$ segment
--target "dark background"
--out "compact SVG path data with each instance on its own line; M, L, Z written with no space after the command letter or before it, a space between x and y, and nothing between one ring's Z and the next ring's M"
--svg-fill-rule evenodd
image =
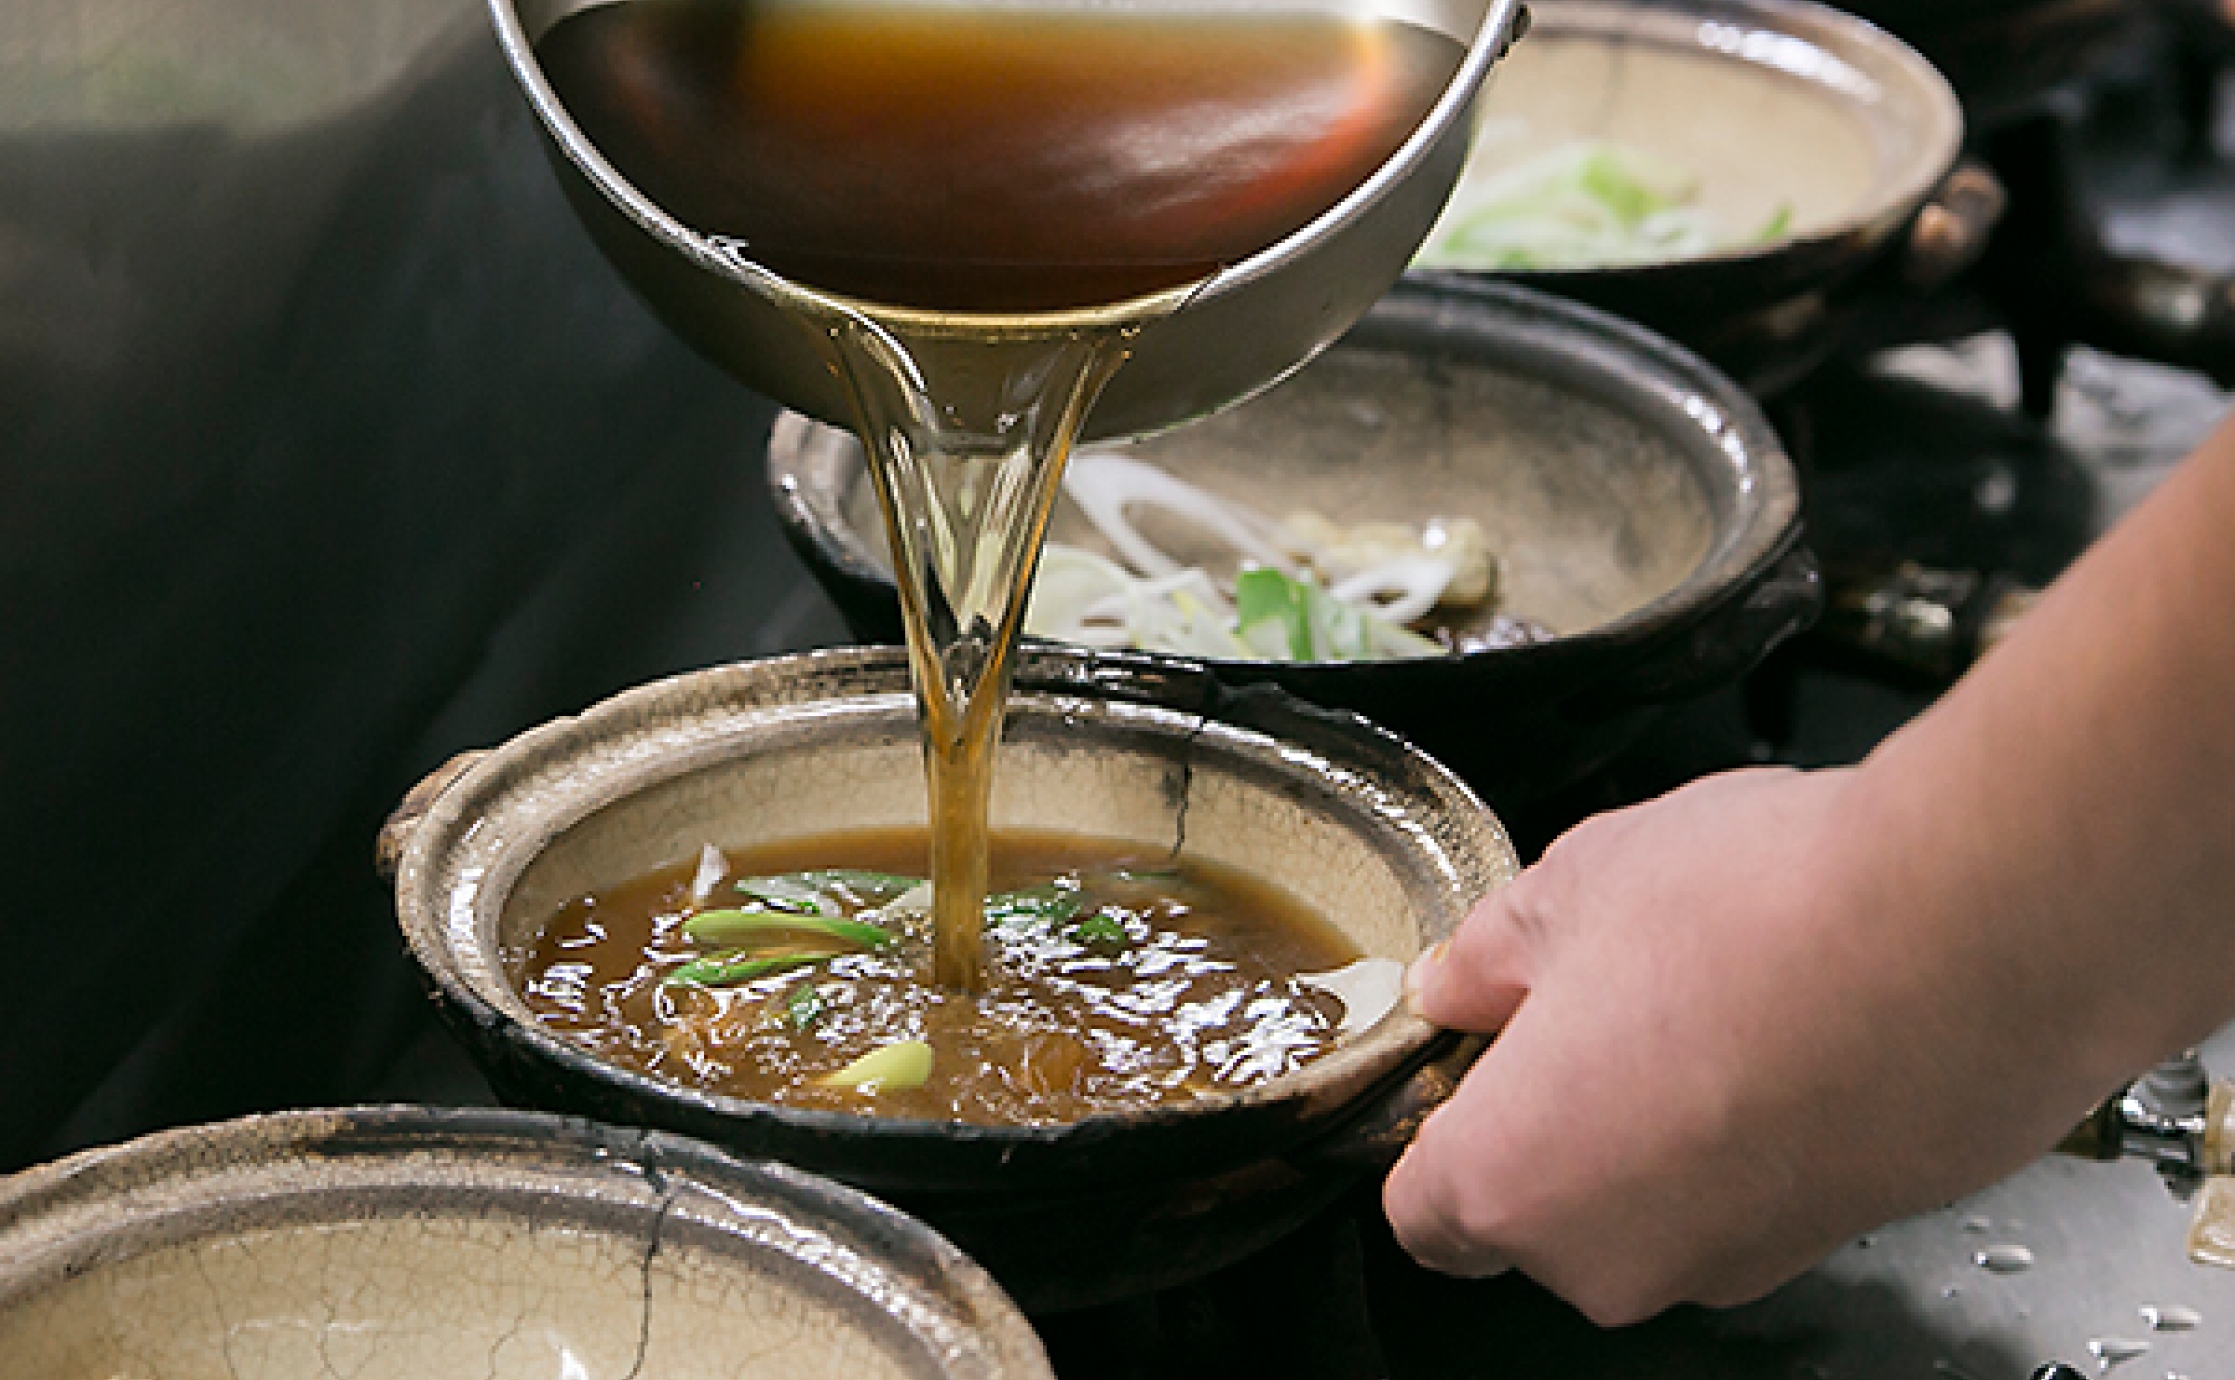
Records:
M461 747L490 743L647 676L836 637L836 626L776 535L755 467L772 409L676 345L600 262L564 207L478 8L467 5L51 4L11 4L0 84L0 879L0 1169L180 1120L369 1096L426 1022L370 858L376 827L411 781Z

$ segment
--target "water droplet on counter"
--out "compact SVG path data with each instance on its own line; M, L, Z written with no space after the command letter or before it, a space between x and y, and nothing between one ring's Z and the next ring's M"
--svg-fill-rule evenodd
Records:
M2034 1253L2025 1246L2013 1244L1999 1244L1974 1253L1973 1262L1988 1271L1999 1274L2012 1274L2024 1272L2035 1264Z
M1867 1250L1875 1245L1876 1237L1869 1235L1864 1235L1857 1238L1854 1243L1857 1249Z
M2019 492L2018 478L2007 466L1999 466L1978 480L1974 487L1973 499L1980 511L1989 515L2001 515L2009 512L2016 503Z
M1959 1286L1951 1284L1943 1287L1940 1293L1941 1298L1952 1300L1961 1296L1961 1290Z
M2096 1357L2105 1371L2146 1354L2150 1349L2150 1343L2144 1340L2114 1336L2090 1338L2086 1345L2089 1352Z
M1970 1234L1984 1234L1992 1229L1992 1220L1984 1216L1975 1215L1965 1218L1961 1225L1963 1231Z
M2164 1332L2177 1332L2194 1330L2202 1324L2202 1315L2195 1309L2180 1305L2164 1304L2143 1305L2139 1311L2145 1323L2155 1331Z

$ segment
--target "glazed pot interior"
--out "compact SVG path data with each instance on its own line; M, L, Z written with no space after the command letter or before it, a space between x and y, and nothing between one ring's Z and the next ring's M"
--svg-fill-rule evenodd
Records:
M487 1377L703 1380L734 1376L748 1356L756 1373L825 1380L1036 1380L1049 1374L1035 1338L983 1273L923 1227L851 1191L781 1168L746 1165L687 1142L522 1113L388 1108L290 1114L167 1133L0 1182L0 1349L10 1373L67 1379L154 1374L177 1380L292 1380L321 1374L372 1380L483 1380Z
M1526 348L1427 349L1409 339L1374 340L1370 333L1336 347L1294 377L1241 407L1154 438L1099 447L1158 465L1190 483L1279 519L1311 512L1345 525L1464 518L1480 524L1498 569L1495 603L1460 626L1487 627L1494 612L1527 618L1565 637L1611 628L1673 596L1706 567L1741 523L1729 461L1695 416L1667 415L1573 370L1564 378ZM883 521L855 439L792 414L780 420L771 460L799 477L798 503L837 562L890 579ZM1133 514L1143 534L1178 560L1218 570L1233 564L1231 552L1206 547L1196 530L1144 507ZM1050 538L1114 557L1113 550L1067 497L1059 500Z

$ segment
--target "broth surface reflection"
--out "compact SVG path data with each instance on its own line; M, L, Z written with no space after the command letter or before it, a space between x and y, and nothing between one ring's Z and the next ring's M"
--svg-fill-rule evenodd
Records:
M718 851L566 903L516 970L526 1000L544 1026L629 1067L688 1086L776 1104L985 1124L1050 1124L1236 1090L1282 1075L1332 1050L1346 1024L1344 1001L1311 979L1361 958L1349 940L1290 896L1236 871L1078 837L1020 832L996 834L984 927L988 983L976 997L928 983L932 940L923 830L835 835L725 856Z

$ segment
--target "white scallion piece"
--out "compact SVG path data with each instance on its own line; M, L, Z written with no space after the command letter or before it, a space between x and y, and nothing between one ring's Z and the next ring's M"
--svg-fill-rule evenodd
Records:
M720 849L710 843L703 846L691 887L693 903L702 904L708 900L727 874L728 864L725 856Z
M1072 458L1064 479L1065 491L1126 563L1147 577L1179 574L1184 566L1145 538L1135 526L1129 511L1136 507L1155 507L1217 539L1246 562L1294 572L1265 519L1147 462L1108 451L1086 451Z
M929 914L933 907L933 884L926 879L876 910L879 915L897 916Z
M1395 557L1367 567L1331 585L1327 592L1335 599L1369 610L1394 623L1408 624L1426 616L1435 608L1457 571L1450 561L1417 555Z
M1343 1003L1345 1012L1337 1031L1338 1038L1349 1038L1372 1027L1396 1007L1403 993L1405 966L1391 959L1366 958L1326 973L1298 975L1296 982L1330 993Z
M883 1090L901 1090L921 1087L929 1078L934 1063L934 1051L927 1043L916 1040L903 1040L876 1049L822 1079L825 1085L847 1087L864 1094L873 1094Z

